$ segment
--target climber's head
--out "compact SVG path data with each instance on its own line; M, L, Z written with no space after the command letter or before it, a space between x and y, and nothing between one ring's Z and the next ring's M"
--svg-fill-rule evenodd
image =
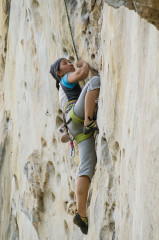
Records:
M56 79L56 86L58 90L59 88L59 83L63 76L67 74L69 72L74 72L75 70L74 66L68 59L64 58L61 58L59 59L52 64L50 68L50 72L55 79Z
M66 75L66 74L70 72L74 72L75 70L74 65L70 62L71 61L65 58L63 58L60 62L59 68L57 72L57 75L61 78Z

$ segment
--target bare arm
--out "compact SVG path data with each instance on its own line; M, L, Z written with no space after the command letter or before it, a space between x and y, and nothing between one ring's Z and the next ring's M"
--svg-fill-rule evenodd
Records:
M69 83L72 83L80 81L86 79L88 75L89 71L89 67L87 63L88 62L83 61L85 60L80 60L77 64L78 69L74 72L70 72L68 75L67 79Z

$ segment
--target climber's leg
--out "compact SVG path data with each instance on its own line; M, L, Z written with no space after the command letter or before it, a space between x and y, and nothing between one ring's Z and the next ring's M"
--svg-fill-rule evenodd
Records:
M88 191L90 182L90 180L88 176L81 176L77 179L76 190L76 195L77 207L77 211L80 216L85 217L86 217L86 207Z
M82 91L78 99L78 100L75 105L74 110L75 113L79 118L84 119L85 119L85 98L89 91L90 92L94 90L99 90L100 86L100 78L99 76L95 76L91 78L87 83L82 90ZM94 99L91 100L89 96L88 94L88 100L91 108L91 104L97 99L94 100ZM92 95L94 95L94 93L89 93ZM100 93L96 94L99 95L99 94Z
M96 101L99 95L100 84L100 80L99 76L95 76L89 80L82 90L82 91L75 105L74 110L75 116L76 114L79 118L84 119L84 122L83 133L86 134L93 131L97 130L98 128L96 123L93 119L93 115L97 104L96 105L95 99Z
M76 192L77 206L77 210L79 214L83 217L87 216L86 215L86 206L88 191L90 182L94 174L96 164L97 160L95 148L95 140L93 134L91 137L83 141L78 144L79 150L80 163L78 177L76 187Z
M88 220L86 216L86 208L87 198L90 181L89 177L87 176L80 176L77 181L76 188L76 194L77 206L77 210L74 216L73 221L81 230L83 234L87 234L88 230Z
M91 91L88 91L85 97L85 116L84 125L86 126L90 123L90 119L93 119L94 112L97 105L97 103L95 102L98 97L99 97L99 93L100 89L98 88L99 89L95 89Z
M82 233L87 234L88 230L88 220L86 216L86 206L88 193L90 182L94 174L97 159L96 155L95 146L95 140L93 134L91 137L83 141L78 144L79 150L80 163L78 177L76 187L76 193L77 207L77 211L74 216L73 221L77 226L81 228Z

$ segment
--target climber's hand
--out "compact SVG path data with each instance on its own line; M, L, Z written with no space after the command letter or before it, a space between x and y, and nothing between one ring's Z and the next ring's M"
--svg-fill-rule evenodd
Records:
M77 64L78 69L76 71L72 72L69 73L67 77L68 82L71 83L72 83L84 80L85 79L88 77L89 70L89 66L88 66L87 62L86 62L83 60L79 60Z
M77 62L76 66L79 68L83 67L84 63L87 63L82 59L81 59Z

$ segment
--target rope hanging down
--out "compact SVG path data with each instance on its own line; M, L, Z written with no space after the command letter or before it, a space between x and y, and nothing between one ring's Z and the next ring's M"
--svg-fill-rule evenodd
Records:
M76 49L74 40L71 27L70 20L68 12L67 3L66 5L66 0L64 0L65 7L66 11L67 18L70 31L72 41L73 45L74 52L76 56L77 61L79 61L79 58L77 53L77 49ZM85 85L85 81L83 79L83 85Z
M75 45L75 43L73 37L72 31L71 27L70 20L67 7L66 0L64 0L66 12L69 26L71 36L74 50L75 56L76 54L77 61L79 61L79 59Z

